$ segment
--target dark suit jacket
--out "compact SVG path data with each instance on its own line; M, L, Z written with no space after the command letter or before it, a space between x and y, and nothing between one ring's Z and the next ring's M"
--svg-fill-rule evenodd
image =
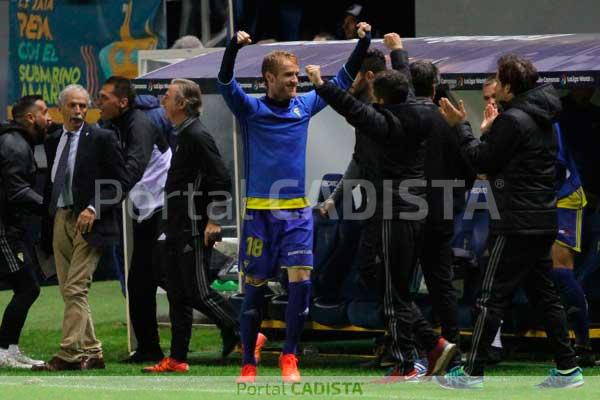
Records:
M94 224L91 232L84 235L84 239L91 245L97 247L114 243L118 241L120 232L116 209L123 199L123 192L113 184L100 184L100 180L109 180L121 185L127 180L122 152L115 132L91 126L85 123L80 134L75 162L72 187L74 204L73 209L74 214L78 215L91 204L96 210L97 219ZM62 134L62 127L51 133L46 140L45 147L48 164L48 187L47 192L51 193L51 173L56 156L59 141ZM112 199L116 199L108 204L103 204L103 202ZM48 202L51 196L45 196ZM96 194L97 181L99 190Z

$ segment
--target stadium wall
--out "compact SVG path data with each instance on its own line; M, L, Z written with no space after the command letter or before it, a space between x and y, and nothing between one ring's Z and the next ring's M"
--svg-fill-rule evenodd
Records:
M461 0L446 1L434 0L420 0L416 2L415 16L416 36L488 35L512 35L566 33L591 33L598 32L598 22L600 18L600 2L596 0L579 0L572 2L561 0L505 0L495 1Z

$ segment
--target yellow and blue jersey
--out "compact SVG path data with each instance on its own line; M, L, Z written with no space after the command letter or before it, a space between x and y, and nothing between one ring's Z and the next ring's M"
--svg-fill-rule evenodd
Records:
M581 180L575 162L567 148L565 147L559 123L554 123L554 131L557 138L558 147L557 164L560 186L558 190L558 207L575 209L584 207L586 202L585 195L583 191Z
M237 118L241 129L245 160L246 200L246 209L296 209L308 206L305 191L305 164L309 119L328 105L314 90L292 98L286 108L276 105L266 96L258 98L247 95L234 78L228 83L219 82L218 87L228 106ZM343 66L332 82L344 90L350 88L353 79Z

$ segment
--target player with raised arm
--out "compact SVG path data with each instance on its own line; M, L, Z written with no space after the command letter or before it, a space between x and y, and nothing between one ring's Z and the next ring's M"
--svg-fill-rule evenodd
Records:
M284 382L300 382L300 374L297 367L296 349L309 307L311 287L310 274L313 263L313 228L312 213L305 195L305 163L309 119L327 105L314 90L302 95L297 94L299 67L297 56L289 52L273 51L263 58L262 72L267 88L266 96L259 98L249 96L242 89L233 76L235 58L239 49L253 41L246 32L238 31L226 49L219 74L219 90L231 110L238 119L243 138L245 157L246 190L245 218L241 234L240 263L244 279L245 294L240 317L240 325L243 348L243 366L238 382L255 382L257 360L254 356L254 343L265 338L258 333L262 318L261 311L267 281L277 275L279 268L286 268L289 280L288 301L286 312L286 340L279 361ZM348 61L331 81L341 88L348 89L359 70L370 43L370 25L360 22L356 27L360 38Z

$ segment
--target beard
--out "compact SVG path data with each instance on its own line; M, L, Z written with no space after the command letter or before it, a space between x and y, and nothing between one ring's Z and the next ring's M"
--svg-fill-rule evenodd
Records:
M368 103L372 103L373 101L369 93L369 88L367 84L362 84L355 87L352 91L352 95L359 100Z
M37 124L33 126L35 131L34 137L34 141L36 145L45 143L44 142L45 138L47 134L48 128L45 126L41 126Z

